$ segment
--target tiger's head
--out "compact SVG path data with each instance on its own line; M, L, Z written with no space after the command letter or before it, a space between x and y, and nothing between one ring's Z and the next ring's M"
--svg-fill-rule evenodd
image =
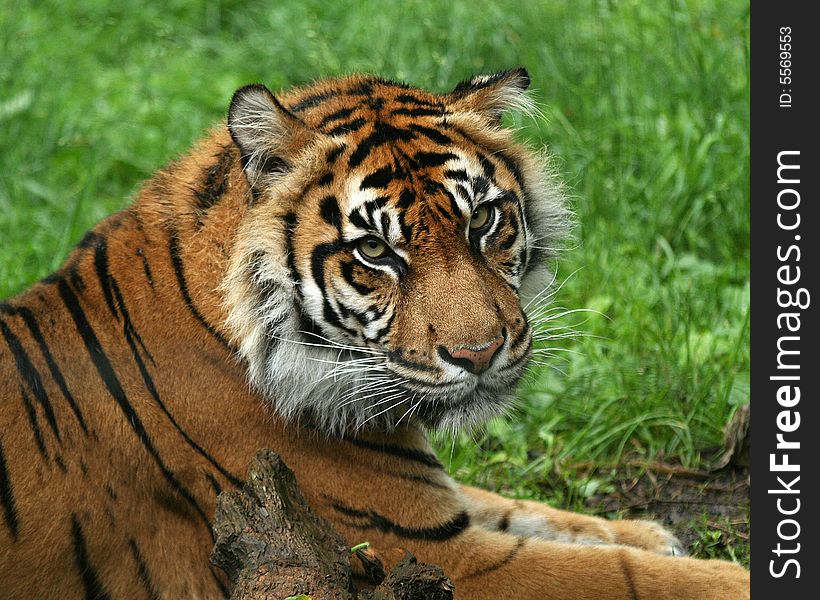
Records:
M551 179L543 157L515 142L511 132L500 125L504 111L527 108L528 73L522 68L466 80L448 94L438 94L367 76L328 80L275 97L264 85L249 85L234 93L227 124L241 155L252 205L240 228L223 285L230 332L247 366L251 382L284 418L305 418L329 432L351 431L365 426L392 427L403 420L418 419L429 425L450 428L475 425L507 409L530 353L533 336L521 300L549 283L548 254L566 231L567 215L558 185Z

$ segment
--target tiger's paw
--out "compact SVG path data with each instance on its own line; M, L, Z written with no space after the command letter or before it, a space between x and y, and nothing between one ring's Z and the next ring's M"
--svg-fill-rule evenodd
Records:
M687 556L688 553L678 538L666 528L654 521L642 520L615 520L610 522L615 536L615 543L643 549L657 554L674 557Z

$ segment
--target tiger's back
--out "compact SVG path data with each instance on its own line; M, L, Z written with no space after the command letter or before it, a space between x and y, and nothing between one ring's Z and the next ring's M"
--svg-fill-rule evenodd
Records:
M0 501L6 526L0 529L0 598L49 597L59 588L69 597L131 597L129 589L141 582L150 590L168 590L168 597L214 597L215 577L203 578L200 572L206 563L214 496L219 490L236 484L245 467L230 451L214 457L220 449L208 438L219 434L206 412L179 410L192 401L204 410L217 410L215 403L196 402L215 394L240 400L250 395L221 341L205 329L185 326L185 320L198 322L194 312L185 309L188 280L180 261L183 250L168 229L147 224L157 214L138 205L102 223L84 238L62 269L20 296L0 305L0 460ZM169 562L172 539L188 539L196 557L175 553ZM204 348L204 356L178 361L192 345ZM194 309L199 316L209 308L204 303ZM117 557L101 563L99 557Z

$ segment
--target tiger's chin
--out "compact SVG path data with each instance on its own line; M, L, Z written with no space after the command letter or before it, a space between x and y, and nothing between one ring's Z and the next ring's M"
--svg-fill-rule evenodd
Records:
M411 384L404 386L408 396L413 399L411 410L394 422L393 426L399 425L410 418L431 429L450 432L477 429L493 418L504 416L515 406L515 390L524 370L529 351L527 355L487 376L475 377L471 375L465 378L436 385L423 386L420 390L417 385Z
M445 396L439 399L425 399L415 415L418 420L429 428L449 432L464 430L470 431L480 427L490 420L494 418L506 415L514 406L515 396L513 392L515 385L496 388L479 386L471 392L458 396Z

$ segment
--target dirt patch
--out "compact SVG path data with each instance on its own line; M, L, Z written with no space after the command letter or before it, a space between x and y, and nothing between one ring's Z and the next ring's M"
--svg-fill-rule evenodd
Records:
M588 506L597 512L616 513L624 517L653 519L662 523L673 531L693 556L707 558L725 558L738 561L748 566L749 559L750 513L750 404L738 409L725 427L722 447L703 451L703 465L711 465L708 470L693 469L661 461L655 462L633 461L620 467L614 478L615 491L594 496L587 501Z
M669 527L695 556L724 557L726 553L732 555L736 546L747 546L749 538L749 522L750 490L748 469L727 467L716 472L700 471L663 463L626 466L614 480L615 490L608 493L595 495L586 502L595 512L615 513L621 517L654 519Z

